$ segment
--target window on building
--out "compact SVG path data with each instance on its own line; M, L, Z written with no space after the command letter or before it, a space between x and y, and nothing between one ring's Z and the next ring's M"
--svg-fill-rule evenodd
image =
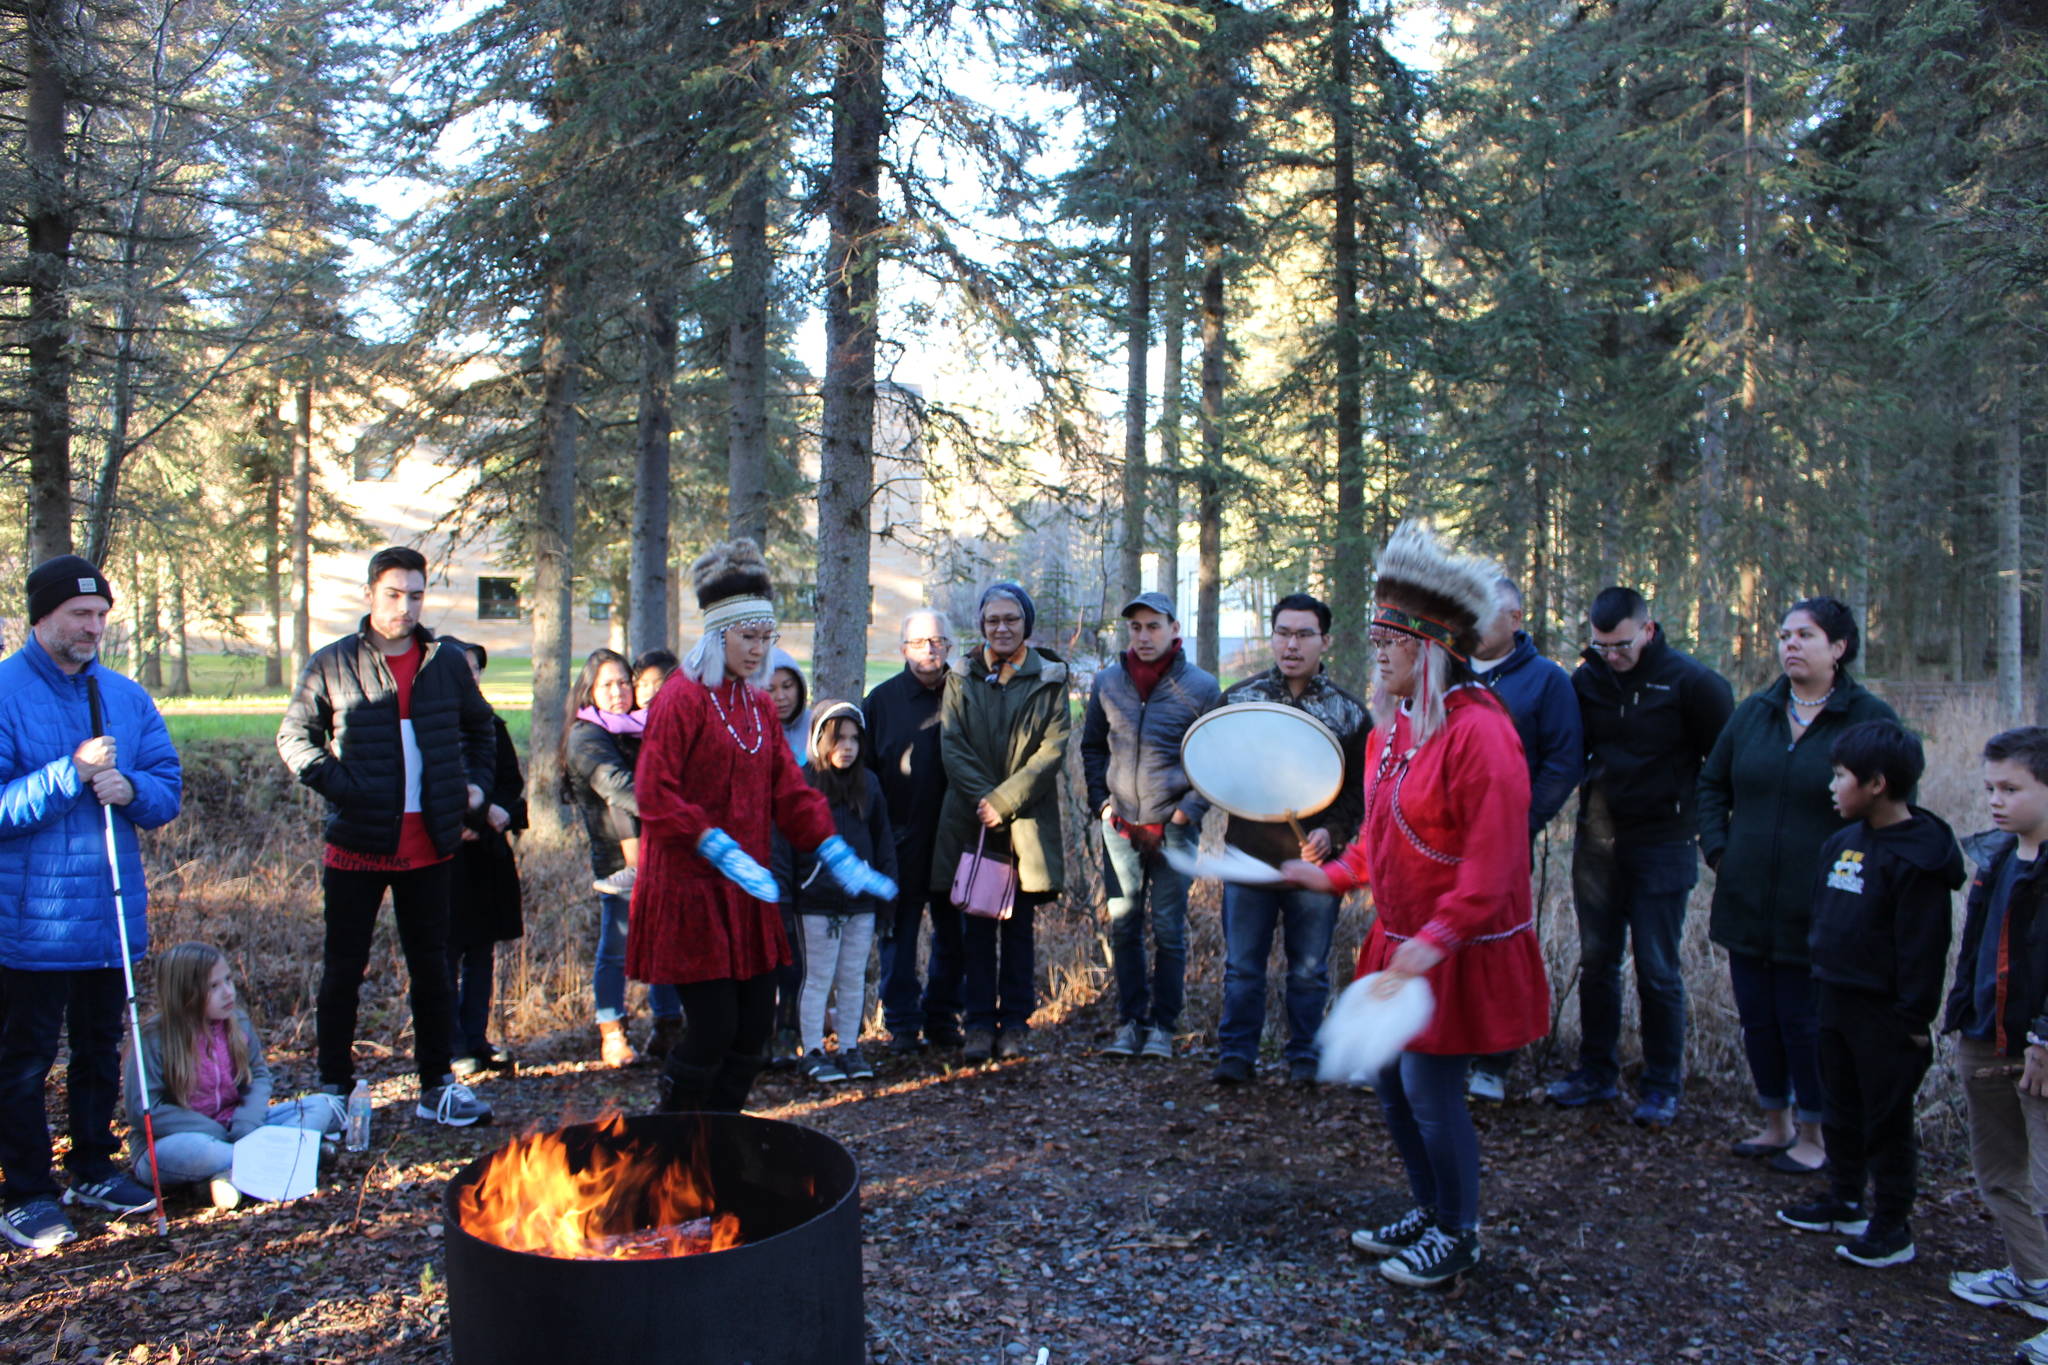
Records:
M480 577L478 581L478 599L477 614L480 619L492 619L507 620L518 619L520 611L517 579L502 577Z
M609 587L593 593L588 601L588 619L592 621L610 621L612 613L612 595Z

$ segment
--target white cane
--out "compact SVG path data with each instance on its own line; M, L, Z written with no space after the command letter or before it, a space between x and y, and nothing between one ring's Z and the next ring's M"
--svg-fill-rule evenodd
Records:
M168 1223L164 1208L151 1115L150 1094L144 1060L130 941L125 921L125 909L112 804L102 802L106 853L111 876L121 962L124 977L132 1047L140 1095L147 1155L156 1203L156 1229L159 1236L168 1236ZM95 676L88 671L86 681L93 737L100 737L104 733L100 695Z

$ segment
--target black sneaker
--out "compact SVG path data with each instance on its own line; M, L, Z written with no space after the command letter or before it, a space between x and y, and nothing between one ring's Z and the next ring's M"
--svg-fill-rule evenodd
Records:
M877 1075L874 1068L859 1048L855 1046L841 1049L838 1055L838 1064L847 1080L872 1080Z
M1836 1255L1853 1263L1872 1268L1881 1268L1912 1262L1916 1255L1910 1226L1903 1222L1885 1222L1872 1219L1863 1233L1835 1247Z
M1355 1230L1350 1236L1350 1245L1361 1252L1385 1257L1398 1253L1417 1244L1435 1228L1434 1214L1420 1208L1413 1208L1393 1222L1375 1228Z
M0 1217L0 1234L15 1244L39 1253L50 1251L63 1244L74 1240L76 1233L56 1199L45 1196L35 1196L7 1207Z
M1802 1231L1862 1236L1867 1226L1868 1219L1860 1204L1844 1201L1829 1194L1817 1200L1780 1208L1776 1215L1779 1222Z
M155 1198L151 1190L132 1178L117 1171L92 1179L75 1178L63 1196L64 1203L82 1203L120 1215L141 1212L155 1207Z
M1226 1055L1220 1057L1212 1071L1210 1079L1216 1084L1224 1086L1238 1086L1253 1083L1254 1069L1252 1062L1240 1056Z
M970 1064L978 1064L990 1061L994 1053L995 1035L992 1029L967 1029L963 1050L963 1061Z
M1476 1228L1453 1234L1433 1226L1415 1244L1381 1262L1379 1272L1387 1280L1411 1287L1430 1288L1446 1284L1475 1267L1481 1258Z

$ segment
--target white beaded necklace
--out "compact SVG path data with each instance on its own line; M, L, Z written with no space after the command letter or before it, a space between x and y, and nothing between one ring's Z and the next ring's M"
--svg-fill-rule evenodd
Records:
M752 716L756 733L751 744L735 729L719 696L719 688L707 689L715 710L724 726L736 745L744 752L750 755L758 753L767 735L757 707L748 704L745 690L747 685L744 680L731 680L738 689L736 704L743 706L746 713Z

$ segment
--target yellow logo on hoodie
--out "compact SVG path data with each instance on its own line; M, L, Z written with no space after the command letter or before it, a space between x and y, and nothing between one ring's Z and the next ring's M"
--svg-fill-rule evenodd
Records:
M1843 852L1838 858L1829 872L1826 883L1829 888L1856 894L1863 894L1863 851L1850 849Z

